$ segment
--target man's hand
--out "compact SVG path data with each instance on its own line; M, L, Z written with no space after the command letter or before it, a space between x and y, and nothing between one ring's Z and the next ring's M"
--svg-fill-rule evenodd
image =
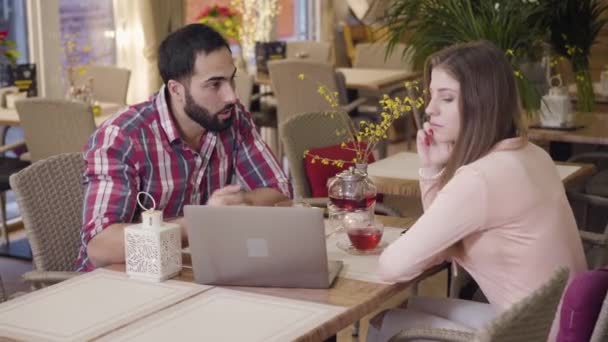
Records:
M243 205L249 205L251 204L244 192L241 190L241 186L237 184L238 185L229 185L219 189L213 192L206 205L213 206Z

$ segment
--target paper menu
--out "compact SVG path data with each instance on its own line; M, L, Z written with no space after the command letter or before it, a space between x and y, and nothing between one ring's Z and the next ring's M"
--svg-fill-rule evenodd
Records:
M89 340L115 329L209 289L211 287L195 284L169 280L161 283L131 280L124 273L100 269L91 272L12 300L0 305L0 336L19 340L54 341L78 341Z
M209 341L288 341L296 339L343 312L345 308L341 307L232 290L220 288L214 288L196 296L103 337L100 341Z

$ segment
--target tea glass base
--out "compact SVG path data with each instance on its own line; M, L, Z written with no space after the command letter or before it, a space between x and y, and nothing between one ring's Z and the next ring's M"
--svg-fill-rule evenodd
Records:
M366 250L360 250L355 248L348 239L344 240L339 240L336 244L338 248L352 255L377 255L381 253L388 244L384 241L381 241L375 248Z

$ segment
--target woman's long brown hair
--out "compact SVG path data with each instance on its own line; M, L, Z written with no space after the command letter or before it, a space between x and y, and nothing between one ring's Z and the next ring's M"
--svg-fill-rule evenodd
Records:
M424 84L428 103L430 93L429 86L431 78L431 73L434 68L440 68L460 83L460 114L461 128L450 157L446 164L440 180L440 186L444 185L451 179L458 168L464 165L471 163L487 154L495 144L502 140L519 136L524 136L526 132L523 121L521 106L513 69L504 52L488 41L479 41L470 43L454 45L440 51L430 56L426 61L424 77Z

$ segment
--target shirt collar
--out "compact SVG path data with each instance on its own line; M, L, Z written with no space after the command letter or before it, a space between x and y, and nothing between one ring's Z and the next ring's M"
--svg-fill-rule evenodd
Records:
M155 103L157 110L159 114L160 124L166 135L170 143L172 143L180 138L181 140L180 135L170 111L167 100L166 86L162 85L156 96Z

